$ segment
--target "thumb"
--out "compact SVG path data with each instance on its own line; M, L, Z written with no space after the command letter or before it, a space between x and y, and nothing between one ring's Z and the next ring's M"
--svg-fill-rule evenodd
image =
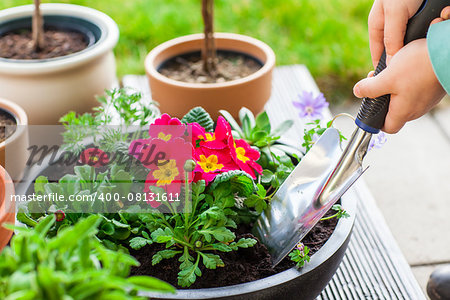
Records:
M363 79L356 84L353 89L353 92L356 97L361 98L365 97L374 98L387 94L391 93L389 89L390 84L389 83L385 76L383 76L385 72L382 72L376 76Z

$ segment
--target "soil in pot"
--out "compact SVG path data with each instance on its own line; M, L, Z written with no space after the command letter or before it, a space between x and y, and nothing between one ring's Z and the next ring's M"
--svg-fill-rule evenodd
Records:
M15 118L9 113L1 109L0 110L0 143L7 139L10 136L15 132L15 128L16 122Z
M197 278L196 282L188 288L193 289L226 286L257 280L270 276L288 269L296 265L287 257L281 263L272 269L270 255L266 247L258 242L255 246L246 249L240 248L239 250L226 253L221 252L219 253L226 266L214 270L206 269L203 265L201 266L202 276ZM164 260L152 267L152 257L156 252L165 248L165 244L151 244L139 250L130 249L130 254L134 256L142 265L131 270L131 275L150 275L161 279L175 286L176 288L181 289L177 282L177 275L179 271L179 262L175 259ZM335 217L318 223L303 240L303 243L310 248L310 256L319 250L326 242L333 232L338 221ZM254 238L249 227L245 228L239 227L236 233L236 240L243 238ZM331 210L325 215L328 216L335 213Z
M16 32L10 32L0 37L0 57L11 59L22 59L26 60L37 59L45 59L54 58L71 54L84 50L88 45L85 35L79 32L71 31L64 31L53 28L48 28L44 33L45 47L36 51L33 46L31 32L28 30L23 30Z
M173 58L165 62L158 70L162 75L178 81L193 83L218 83L230 81L242 78L251 75L260 69L264 65L254 58L240 53L225 51L217 51L217 73L213 77L203 70L203 63L200 52L195 52L182 55Z

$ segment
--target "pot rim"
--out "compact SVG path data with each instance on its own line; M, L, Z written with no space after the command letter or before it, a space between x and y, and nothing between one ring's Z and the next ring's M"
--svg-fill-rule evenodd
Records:
M357 199L350 194L352 193L348 193L341 197L342 205L349 214L350 218L341 218L332 234L325 244L312 256L310 260L303 268L299 269L293 267L284 271L271 276L250 282L233 285L229 286L197 289L185 290L177 290L175 294L169 294L144 292L138 293L147 297L161 299L193 299L194 294L196 299L207 299L237 296L243 296L258 291L271 288L291 281L298 277L311 271L327 260L335 253L339 250L351 234L355 220L357 208ZM201 280L200 276L197 280Z
M21 74L33 74L47 72L52 72L70 69L95 58L113 49L117 43L119 38L119 30L117 24L107 15L99 11L92 8L78 5L57 3L45 3L41 5L42 16L53 15L67 16L82 19L95 25L101 30L101 37L95 44L79 52L53 59L24 61L17 62L16 60L0 59L0 70L6 73ZM28 17L32 15L34 8L32 4L5 9L0 11L0 27L2 22L13 20L17 18Z
M0 197L0 227L7 218L8 218L8 214L12 212L14 212L14 206L12 206L13 202L11 201L6 202L6 198L10 195L14 195L14 186L13 182L11 178L4 168L0 165L0 186L5 188L4 193L4 197ZM6 208L5 210L5 206L7 206Z
M261 68L254 73L242 78L230 81L219 83L191 83L179 81L169 78L159 73L154 66L154 62L156 58L168 49L182 43L204 39L204 34L200 33L183 36L172 39L161 44L152 49L146 57L144 63L147 74L162 82L180 87L199 89L209 89L227 87L242 84L253 80L271 71L275 65L275 54L271 48L265 43L257 39L244 35L232 33L215 32L213 36L217 39L228 40L235 40L240 42L254 45L263 51L266 57L266 60ZM193 48L192 51L197 51L201 49Z
M14 133L9 137L0 143L0 149L4 149L7 144L19 138L26 130L26 125L28 125L28 118L26 113L22 107L15 103L9 100L0 97L0 109L4 110L15 118L16 122L16 129Z

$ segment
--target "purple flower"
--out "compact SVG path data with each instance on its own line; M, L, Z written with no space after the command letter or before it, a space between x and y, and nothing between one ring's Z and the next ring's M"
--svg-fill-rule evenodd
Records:
M380 148L386 143L387 139L387 137L385 133L381 131L377 134L372 136L368 149L369 151L374 148Z
M296 245L296 249L302 253L303 253L304 249L304 244L301 242L300 242Z
M293 105L299 110L299 117L302 118L307 117L313 119L318 119L322 117L322 113L324 109L328 107L329 104L322 93L320 93L315 97L312 92L303 91L298 97L299 101L293 101Z

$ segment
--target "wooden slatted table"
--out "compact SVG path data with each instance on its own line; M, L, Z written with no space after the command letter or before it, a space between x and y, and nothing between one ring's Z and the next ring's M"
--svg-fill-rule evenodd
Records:
M340 266L335 275L318 299L398 299L413 300L426 299L414 277L408 264L403 256L370 192L362 179L361 179L347 192L348 196L358 198L358 210L354 228L348 249ZM271 120L275 125L287 119L295 120L294 126L284 136L284 141L292 143L300 140L305 125L298 117L296 111L291 102L296 99L298 93L304 90L319 93L318 88L306 67L301 65L277 67L274 71L272 96L266 106L267 111ZM122 79L122 85L132 87L143 93L144 98L150 98L150 92L146 76L128 75ZM331 118L331 114L327 112L324 119Z

